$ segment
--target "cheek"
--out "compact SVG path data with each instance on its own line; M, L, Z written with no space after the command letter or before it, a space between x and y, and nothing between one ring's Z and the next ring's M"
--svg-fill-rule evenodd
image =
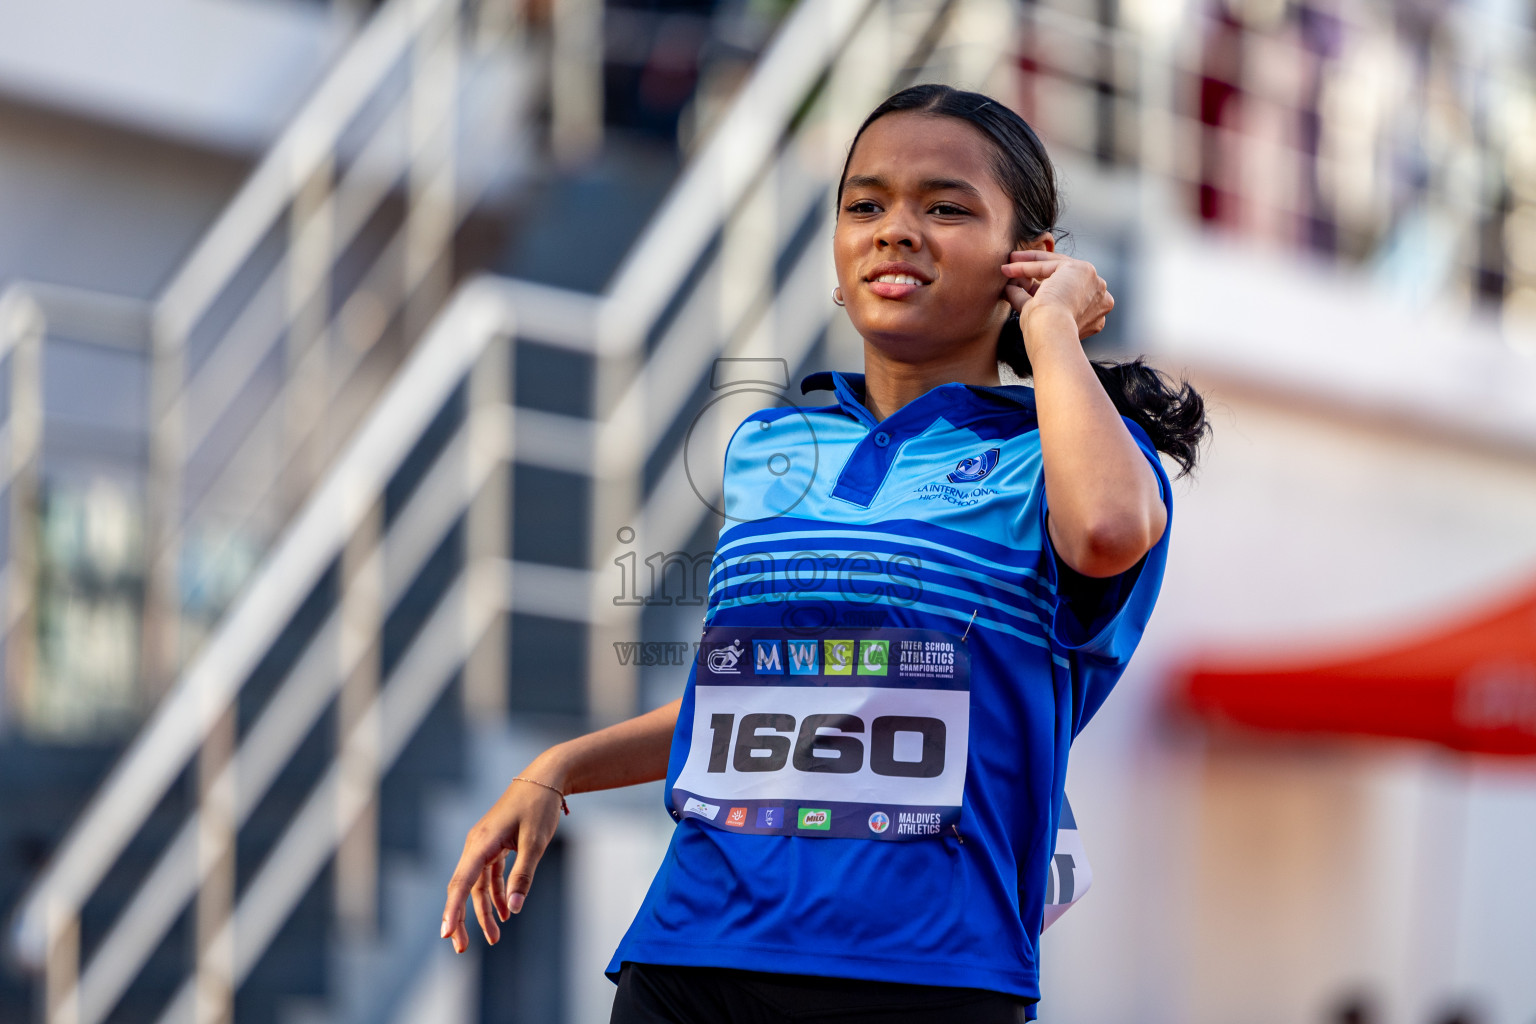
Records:
M977 307L979 311L988 310L992 300L1003 300L1003 290L1006 280L1001 271L1004 258L1000 256L994 258L987 250L974 247L966 247L950 257L949 261L951 273L950 280L953 285L952 296L958 302Z
M840 226L835 229L833 239L833 255L837 278L842 285L849 285L853 279L858 256L861 250L855 231Z

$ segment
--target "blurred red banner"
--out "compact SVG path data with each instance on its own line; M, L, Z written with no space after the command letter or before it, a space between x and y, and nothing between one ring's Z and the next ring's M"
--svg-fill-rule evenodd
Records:
M1275 731L1380 736L1424 740L1467 752L1536 756L1536 590L1535 586L1510 600L1441 629L1420 633L1343 658L1256 657L1249 653L1198 656L1173 675L1177 701L1201 718Z

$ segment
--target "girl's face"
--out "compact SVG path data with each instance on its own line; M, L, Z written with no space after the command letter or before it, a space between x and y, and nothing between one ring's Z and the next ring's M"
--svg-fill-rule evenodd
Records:
M972 345L993 346L1008 311L1001 268L1018 244L1011 236L1014 210L992 173L993 146L978 130L955 118L901 111L872 122L857 142L849 161L834 233L835 269L850 319L865 341L901 362L919 362L956 353Z

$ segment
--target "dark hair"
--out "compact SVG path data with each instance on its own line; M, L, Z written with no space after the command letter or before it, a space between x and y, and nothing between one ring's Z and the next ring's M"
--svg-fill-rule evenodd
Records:
M880 104L863 122L854 137L837 188L838 209L854 147L869 125L889 113L910 112L962 120L980 131L994 145L993 169L998 182L1013 204L1013 238L1022 244L1048 231L1058 240L1068 234L1055 228L1060 206L1056 171L1039 137L1025 120L1009 108L981 94L959 90L940 84L921 84L901 90ZM1119 412L1143 427L1156 448L1178 463L1184 476L1194 467L1200 442L1210 433L1202 397L1185 379L1176 382L1138 357L1127 363L1090 359L1091 366ZM1033 376L1016 313L1012 312L999 335L997 356L1022 376Z

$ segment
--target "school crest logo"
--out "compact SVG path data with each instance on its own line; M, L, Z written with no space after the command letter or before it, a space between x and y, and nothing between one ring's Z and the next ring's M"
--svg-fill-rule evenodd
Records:
M1000 449L992 447L979 455L963 459L957 464L956 469L948 474L947 479L952 483L973 483L985 478L997 464L1000 457Z

